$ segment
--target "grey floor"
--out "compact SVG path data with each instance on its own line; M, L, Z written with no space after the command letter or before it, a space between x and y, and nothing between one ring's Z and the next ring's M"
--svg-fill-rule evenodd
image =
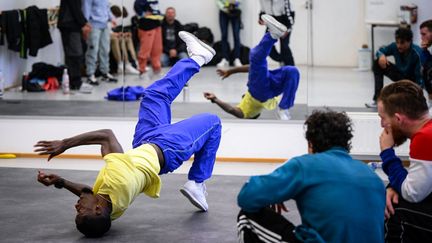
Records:
M75 215L74 204L78 198L64 190L46 187L36 181L37 169L0 168L0 206L2 210L0 221L0 242L153 242L158 243L181 242L213 243L236 242L236 216L239 210L236 204L236 195L248 177L236 176L214 176L207 183L209 209L207 213L197 212L193 206L177 190L185 183L186 175L171 174L162 176L163 185L160 199L153 199L140 195L121 218L113 222L111 230L102 238L96 240L84 238L76 229L73 220ZM71 180L91 185L97 174L95 171L65 170L51 171ZM300 220L294 203L290 200L286 206L291 210L285 216L294 223L298 224Z
M146 87L158 78L150 74L144 78L139 78L135 75L118 76L119 83L103 83L99 86L96 86L91 94L86 94L75 92L65 96L61 91L38 93L22 92L17 89L12 89L5 93L4 98L0 103L0 115L42 115L65 116L108 116L117 117L121 116L136 117L139 102L118 102L105 100L106 92L122 85L140 85ZM309 111L327 106L337 110L354 111L376 111L364 107L364 103L370 101L373 89L372 75L370 71L359 72L352 68L307 67L300 65L301 79L292 111L293 119L302 121ZM183 118L201 112L210 112L215 113L226 119L234 118L223 112L215 105L204 99L203 92L208 91L213 92L221 99L234 104L239 102L243 93L247 90L247 74L236 74L227 79L222 80L217 76L215 67L205 67L190 80L188 92L179 94L173 105L173 118ZM260 119L277 119L275 111L264 111ZM270 68L277 68L277 64L272 64ZM164 68L162 72L167 72L169 68Z

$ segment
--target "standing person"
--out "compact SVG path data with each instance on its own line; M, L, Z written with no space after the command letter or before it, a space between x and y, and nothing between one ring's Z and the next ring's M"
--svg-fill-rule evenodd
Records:
M373 65L374 80L375 86L373 98L373 103L366 103L365 106L369 108L377 108L377 98L384 85L384 76L386 76L393 81L399 81L405 79L407 79L422 85L421 66L421 50L419 46L412 43L413 34L411 30L406 28L398 28L395 33L395 41L389 45L380 48L376 53L376 59ZM387 60L387 56L393 56L395 60L395 65Z
M431 53L429 49L431 47L432 43L432 20L427 20L420 25L421 43L420 47L421 45L422 53L421 51L423 66L423 73L422 71L423 78L423 82L424 80L426 90L428 94L429 102L430 104L432 101L432 57Z
M67 68L70 81L70 90L79 90L82 85L81 75L81 71L84 55L82 40L83 36L87 37L89 32L91 31L91 26L85 17L82 11L82 2L74 0L61 0L60 5L58 23L57 25L60 30L65 58L65 64Z
M162 66L170 66L175 64L179 60L188 57L186 51L186 47L184 42L178 37L178 33L183 30L183 26L176 18L176 11L174 7L168 7L165 12L165 16L162 23L163 48L163 52L161 56L161 62Z
M38 181L47 186L54 185L57 189L65 188L80 198L75 206L77 213L75 220L78 231L89 237L100 237L111 228L111 221L120 217L139 194L144 193L149 196L155 198L159 197L161 182L159 175L174 171L194 154L194 161L188 175L188 180L180 191L195 206L203 211L207 211L206 190L204 181L211 177L221 136L221 121L216 115L208 114L200 114L179 122L171 124L171 104L191 77L199 71L201 66L209 62L215 54L213 49L200 41L190 33L180 31L180 36L187 44L190 58L181 60L169 71L165 77L146 88L141 104L133 141L133 149L124 152L112 131L107 129L90 132L61 140L51 141L40 141L35 145L36 151L43 155L49 155L48 160L62 153L69 148L84 145L97 144L101 145L101 153L106 163L99 173L93 187L72 182L53 174L47 174L40 171L37 177Z
M109 72L109 63L110 41L110 30L108 24L111 20L114 27L115 25L114 18L111 13L108 0L83 0L83 12L85 17L91 24L92 28L87 41L86 64L87 81L92 85L99 85L99 83L95 76L98 60L99 62L99 69L102 75L102 81L113 82L118 82Z
M151 65L153 70L153 74L157 76L161 74L161 64L160 60L162 52L162 35L161 22L163 18L160 12L159 4L159 0L135 0L134 8L139 18L139 22L138 37L140 42L140 46L138 54L139 70L141 75L145 74L147 70L147 65L148 57L150 57Z
M314 111L305 122L306 132L305 136L308 143L308 154L292 158L269 175L253 176L244 184L237 198L238 204L241 210L238 216L238 224L239 242L263 242L259 239L265 239L271 242L384 242L384 226L385 190L383 182L365 163L353 159L349 154L351 146L352 132L352 123L346 114L327 110L328 111ZM301 217L302 225L296 226L268 207L272 206L277 211L286 209L283 202L291 199L295 201Z
M222 59L217 65L218 68L226 68L228 65L229 67L230 53L228 41L228 26L230 21L232 27L234 44L233 55L234 60L233 63L235 67L239 67L243 65L240 60L240 53L241 43L240 39L241 19L241 11L239 8L240 0L216 0L217 5L219 9L219 23L221 31L222 55Z
M298 87L300 76L298 69L292 66L286 66L273 70L269 71L266 59L270 52L272 47L277 40L287 34L287 28L269 15L262 16L264 22L270 31L264 35L260 43L250 51L250 66L248 65L228 70L217 70L219 74L223 79L228 77L232 74L239 72L249 72L247 87L248 85L248 90L242 98L242 101L235 107L217 98L213 93L205 92L204 97L214 103L215 103L225 111L239 118L254 119L258 118L262 109L273 110L278 106L278 115L281 120L290 120L291 116L289 110L294 104L295 96ZM282 94L282 98L278 105L277 97Z
M386 233L386 242L429 242L432 237L432 155L430 148L432 141L432 123L427 104L422 88L418 85L408 80L403 80L384 87L378 98L378 113L381 119L381 126L384 128L380 136L381 158L383 162L382 167L384 172L388 175L389 183L387 190L386 221L385 225ZM408 139L410 138L409 155L410 164L408 168L404 167L401 160L396 156L394 148L404 143Z
M280 48L281 52L279 54L276 50L274 46L269 56L276 61L281 62L285 65L294 66L295 64L292 52L289 46L292 27L295 21L295 13L292 9L291 5L290 0L260 0L261 8L259 19L259 24L264 24L261 18L262 14L268 14L274 17L278 21L285 25L289 31L287 36L280 39Z

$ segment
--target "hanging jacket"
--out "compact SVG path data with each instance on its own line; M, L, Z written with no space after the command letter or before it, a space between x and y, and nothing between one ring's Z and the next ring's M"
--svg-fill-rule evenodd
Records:
M1 29L0 44L4 46L4 41L6 38L7 45L9 50L13 50L14 51L19 52L23 39L22 32L23 34L23 27L21 22L20 11L18 10L11 10L7 11L3 11L1 15L1 21L0 25Z
M50 36L48 21L47 9L40 9L36 6L31 6L26 9L26 29L25 34L26 34L29 51L29 56L37 56L38 50L52 43L51 34Z

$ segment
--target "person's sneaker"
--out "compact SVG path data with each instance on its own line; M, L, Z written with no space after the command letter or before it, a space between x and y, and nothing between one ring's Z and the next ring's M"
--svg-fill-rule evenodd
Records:
M87 78L87 83L91 84L89 85L93 85L95 86L99 85L99 83L96 78L95 75L92 75Z
M180 31L178 35L186 44L189 57L196 56L200 56L204 59L205 63L206 64L211 61L211 60L216 53L214 49L197 38L197 37L190 33L185 31Z
M290 113L288 109L279 109L278 107L277 112L278 118L281 120L290 120L291 118L291 117Z
M188 180L190 181L186 182L182 189L180 189L180 192L195 206L203 211L207 211L208 209L208 205L206 201L206 195L207 195L206 191L206 187L204 183L197 183L194 181Z
M92 93L93 89L93 86L89 84L85 83L82 83L81 87L79 88L79 92L82 93L88 94Z
M125 67L126 73L131 74L138 75L139 73L139 71L133 67L130 63L127 63Z
M110 74L111 73L105 73L107 74L102 74L101 76L101 80L107 82L115 82L119 81Z
M370 103L365 103L365 106L368 108L377 108L377 104L376 101L374 101Z
M151 80L157 80L161 79L164 75L164 72L160 71L156 72L153 72L152 77L151 75Z
M218 67L216 68L223 69L224 69L228 67L229 66L229 62L224 58L216 65Z
M243 66L243 65L240 60L239 58L236 58L233 63L235 67L239 67Z
M268 29L272 38L274 39L278 39L286 35L288 30L286 26L279 22L274 18L271 16L267 14L265 14L261 16L261 18L264 22Z

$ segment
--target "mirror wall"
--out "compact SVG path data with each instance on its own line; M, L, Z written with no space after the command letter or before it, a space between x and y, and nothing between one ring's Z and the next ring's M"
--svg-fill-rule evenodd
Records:
M401 22L408 22L413 33L413 43L420 46L419 25L424 21L431 18L429 10L432 6L432 2L425 0L359 0L349 1L337 0L325 1L311 0L312 5L310 30L312 34L311 41L311 55L309 73L308 105L310 109L323 106L336 107L341 110L352 111L376 111L376 108L366 108L365 103L371 104L374 92L374 76L371 70L372 62L376 52L381 47L395 41L394 36L395 30L399 27ZM408 11L401 11L401 6L407 6L411 8L417 7L417 21L412 23ZM390 83L390 79L384 78L384 85Z
M419 24L430 17L426 10L432 8L432 2L425 0L357 0L353 1L333 0L329 1L299 0L291 0L292 6L296 13L290 44L296 65L300 70L301 78L293 109L294 119L302 119L309 110L318 107L327 106L350 111L375 111L365 107L365 103L371 103L374 87L373 73L370 69L373 53L380 47L394 41L394 32L407 13L400 10L402 5L417 6L417 22L409 23L414 35L413 43L420 43ZM61 90L45 92L21 92L22 75L30 72L34 63L43 62L57 66L64 64L64 55L60 32L56 27L56 8L61 4L59 0L23 0L19 1L0 1L0 11L24 9L32 5L48 9L49 20L52 43L38 50L36 57L22 58L20 52L8 50L7 44L0 47L0 68L6 89L1 104L1 114L33 114L32 110L39 115L116 116L134 116L139 102L118 102L105 100L106 92L121 86L147 86L170 69L163 66L161 74L153 74L150 62L147 74L141 77L127 70L129 63L125 62L125 72L119 72L115 67L111 70L118 82L100 82L100 86L93 86L91 93L74 91L65 95ZM173 116L185 117L192 113L207 111L219 113L223 118L234 118L223 112L204 98L202 92L207 91L215 93L220 99L234 104L238 103L246 90L247 74L236 74L222 81L217 74L215 66L206 67L190 81L189 87L182 92L175 101L173 107ZM161 0L159 9L163 14L168 7L174 7L176 11L176 19L183 24L197 23L201 27L207 27L212 31L214 43L221 39L218 9L214 1L191 0L187 1ZM241 44L252 49L260 40L265 30L263 26L257 25L260 8L259 1L242 1L240 7L242 11L242 28L240 32ZM118 26L129 26L135 13L133 8L134 0L110 0L110 4L125 7L129 15L115 19ZM269 59L269 69L279 68L279 63ZM259 119L276 119L275 113L267 113ZM232 32L229 28L229 43L233 43ZM133 56L129 53L130 64L134 66ZM134 47L137 51L138 47L136 43ZM391 82L385 78L385 83Z

